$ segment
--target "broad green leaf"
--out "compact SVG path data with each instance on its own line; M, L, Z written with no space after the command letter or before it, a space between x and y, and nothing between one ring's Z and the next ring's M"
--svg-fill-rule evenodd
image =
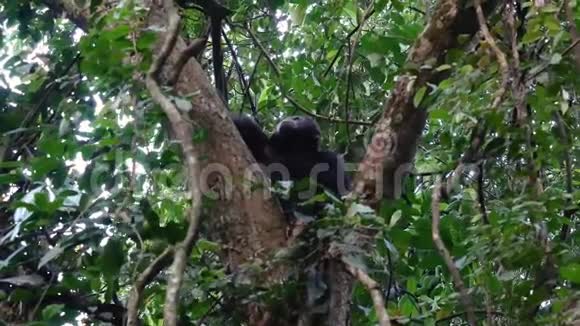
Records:
M424 97L427 90L428 89L424 86L423 86L416 92L413 99L413 103L415 107L419 107Z
M567 280L577 284L580 284L580 264L577 263L573 263L560 267L560 273L561 277Z

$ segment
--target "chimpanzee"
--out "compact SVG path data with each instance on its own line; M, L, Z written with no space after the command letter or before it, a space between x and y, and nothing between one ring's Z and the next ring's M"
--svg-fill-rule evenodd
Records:
M268 137L254 119L246 115L238 115L233 117L233 121L235 125L240 133L242 138L250 150L250 151L258 163L266 165L271 164L271 156L269 146L269 141Z
M295 116L286 118L278 124L276 130L272 135L270 139L270 145L272 149L274 161L280 163L288 169L291 180L300 180L305 178L312 177L320 185L330 190L335 194L340 196L344 195L348 192L350 185L348 176L346 175L345 166L342 156L332 151L320 151L320 144L321 133L318 124L312 118L303 116Z
M333 151L320 151L320 127L311 117L295 116L286 118L279 123L275 131L269 139L258 125L255 120L247 116L238 116L233 119L244 141L258 162L267 166L273 164L280 164L288 170L290 180L298 181L312 176L315 182L339 196L345 195L350 187L350 180L346 174L344 161L340 155ZM283 174L269 172L271 178L276 181L286 179Z

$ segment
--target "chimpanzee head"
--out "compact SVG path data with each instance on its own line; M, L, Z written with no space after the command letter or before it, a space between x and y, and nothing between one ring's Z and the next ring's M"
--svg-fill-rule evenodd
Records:
M277 125L276 130L272 135L270 139L272 145L276 151L283 152L303 151L304 152L315 152L319 151L321 133L317 122L312 118L304 116L292 116L284 119Z

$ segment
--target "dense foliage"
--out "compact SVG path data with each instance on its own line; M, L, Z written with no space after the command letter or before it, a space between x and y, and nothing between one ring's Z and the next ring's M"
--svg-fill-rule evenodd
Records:
M461 324L464 309L446 265L432 243L432 192L437 176L448 176L467 155L461 184L441 204L441 234L470 293L479 320L502 324L536 323L550 325L567 322L580 294L580 254L577 210L580 203L578 158L580 153L580 58L574 59L576 44L570 26L580 24L579 1L548 1L542 7L523 0L516 19L518 62L516 67L503 5L487 17L489 28L500 49L508 55L509 69L525 83L521 94L512 87L517 79L502 85L502 71L492 47L481 38L462 40L461 48L448 51L446 63L436 68L447 73L444 80L419 91L413 99L430 113L416 157L415 167L400 200L384 200L376 212L361 205L346 207L339 199L323 197L333 209L304 234L301 250L281 253L278 258L292 259L301 270L311 268L320 252L319 244L334 241L349 248L349 262L366 270L384 289L389 318L403 324ZM189 201L178 145L171 141L166 118L145 89L143 78L152 61L158 30L141 25L149 10L137 1L122 1L104 11L96 11L86 31L45 6L46 0L1 1L0 98L0 315L6 322L28 320L40 325L76 323L83 318L96 325L109 319L86 308L97 304L103 312L120 310L137 276L162 250L184 238ZM230 110L254 115L269 132L284 115L315 114L323 132L323 147L343 152L354 170L399 73L422 68L406 66L407 52L426 25L434 4L409 0L369 1L231 1L226 2L232 13L225 24L224 51ZM189 260L182 292L180 316L187 324L238 325L242 317L238 302L278 302L305 286L310 301L320 299L325 289L319 278L296 276L278 287L267 289L251 286L242 275L231 275L219 258L221 244L206 238L203 226ZM146 289L140 316L145 324L161 324L167 274L161 273ZM377 322L369 292L358 284L353 295L352 324L370 326ZM182 10L185 36L192 40L206 33L206 16L194 7ZM351 237L350 230L363 226L377 233L373 245L362 248ZM482 125L486 130L478 155L467 154ZM211 76L212 53L209 46L199 61ZM489 108L499 89L507 89L498 108ZM528 120L518 120L517 101L523 101ZM212 136L201 128L196 129L196 144ZM175 98L177 105L187 111L187 99ZM346 210L358 210L349 218L344 218ZM101 1L91 1L87 8L99 6Z

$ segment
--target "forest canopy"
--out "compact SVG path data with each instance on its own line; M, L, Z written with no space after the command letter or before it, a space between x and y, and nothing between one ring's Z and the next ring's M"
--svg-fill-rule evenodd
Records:
M0 0L0 325L200 325L580 325L580 239L578 211L580 204L580 110L580 2L576 0L436 0L424 1L402 0Z

